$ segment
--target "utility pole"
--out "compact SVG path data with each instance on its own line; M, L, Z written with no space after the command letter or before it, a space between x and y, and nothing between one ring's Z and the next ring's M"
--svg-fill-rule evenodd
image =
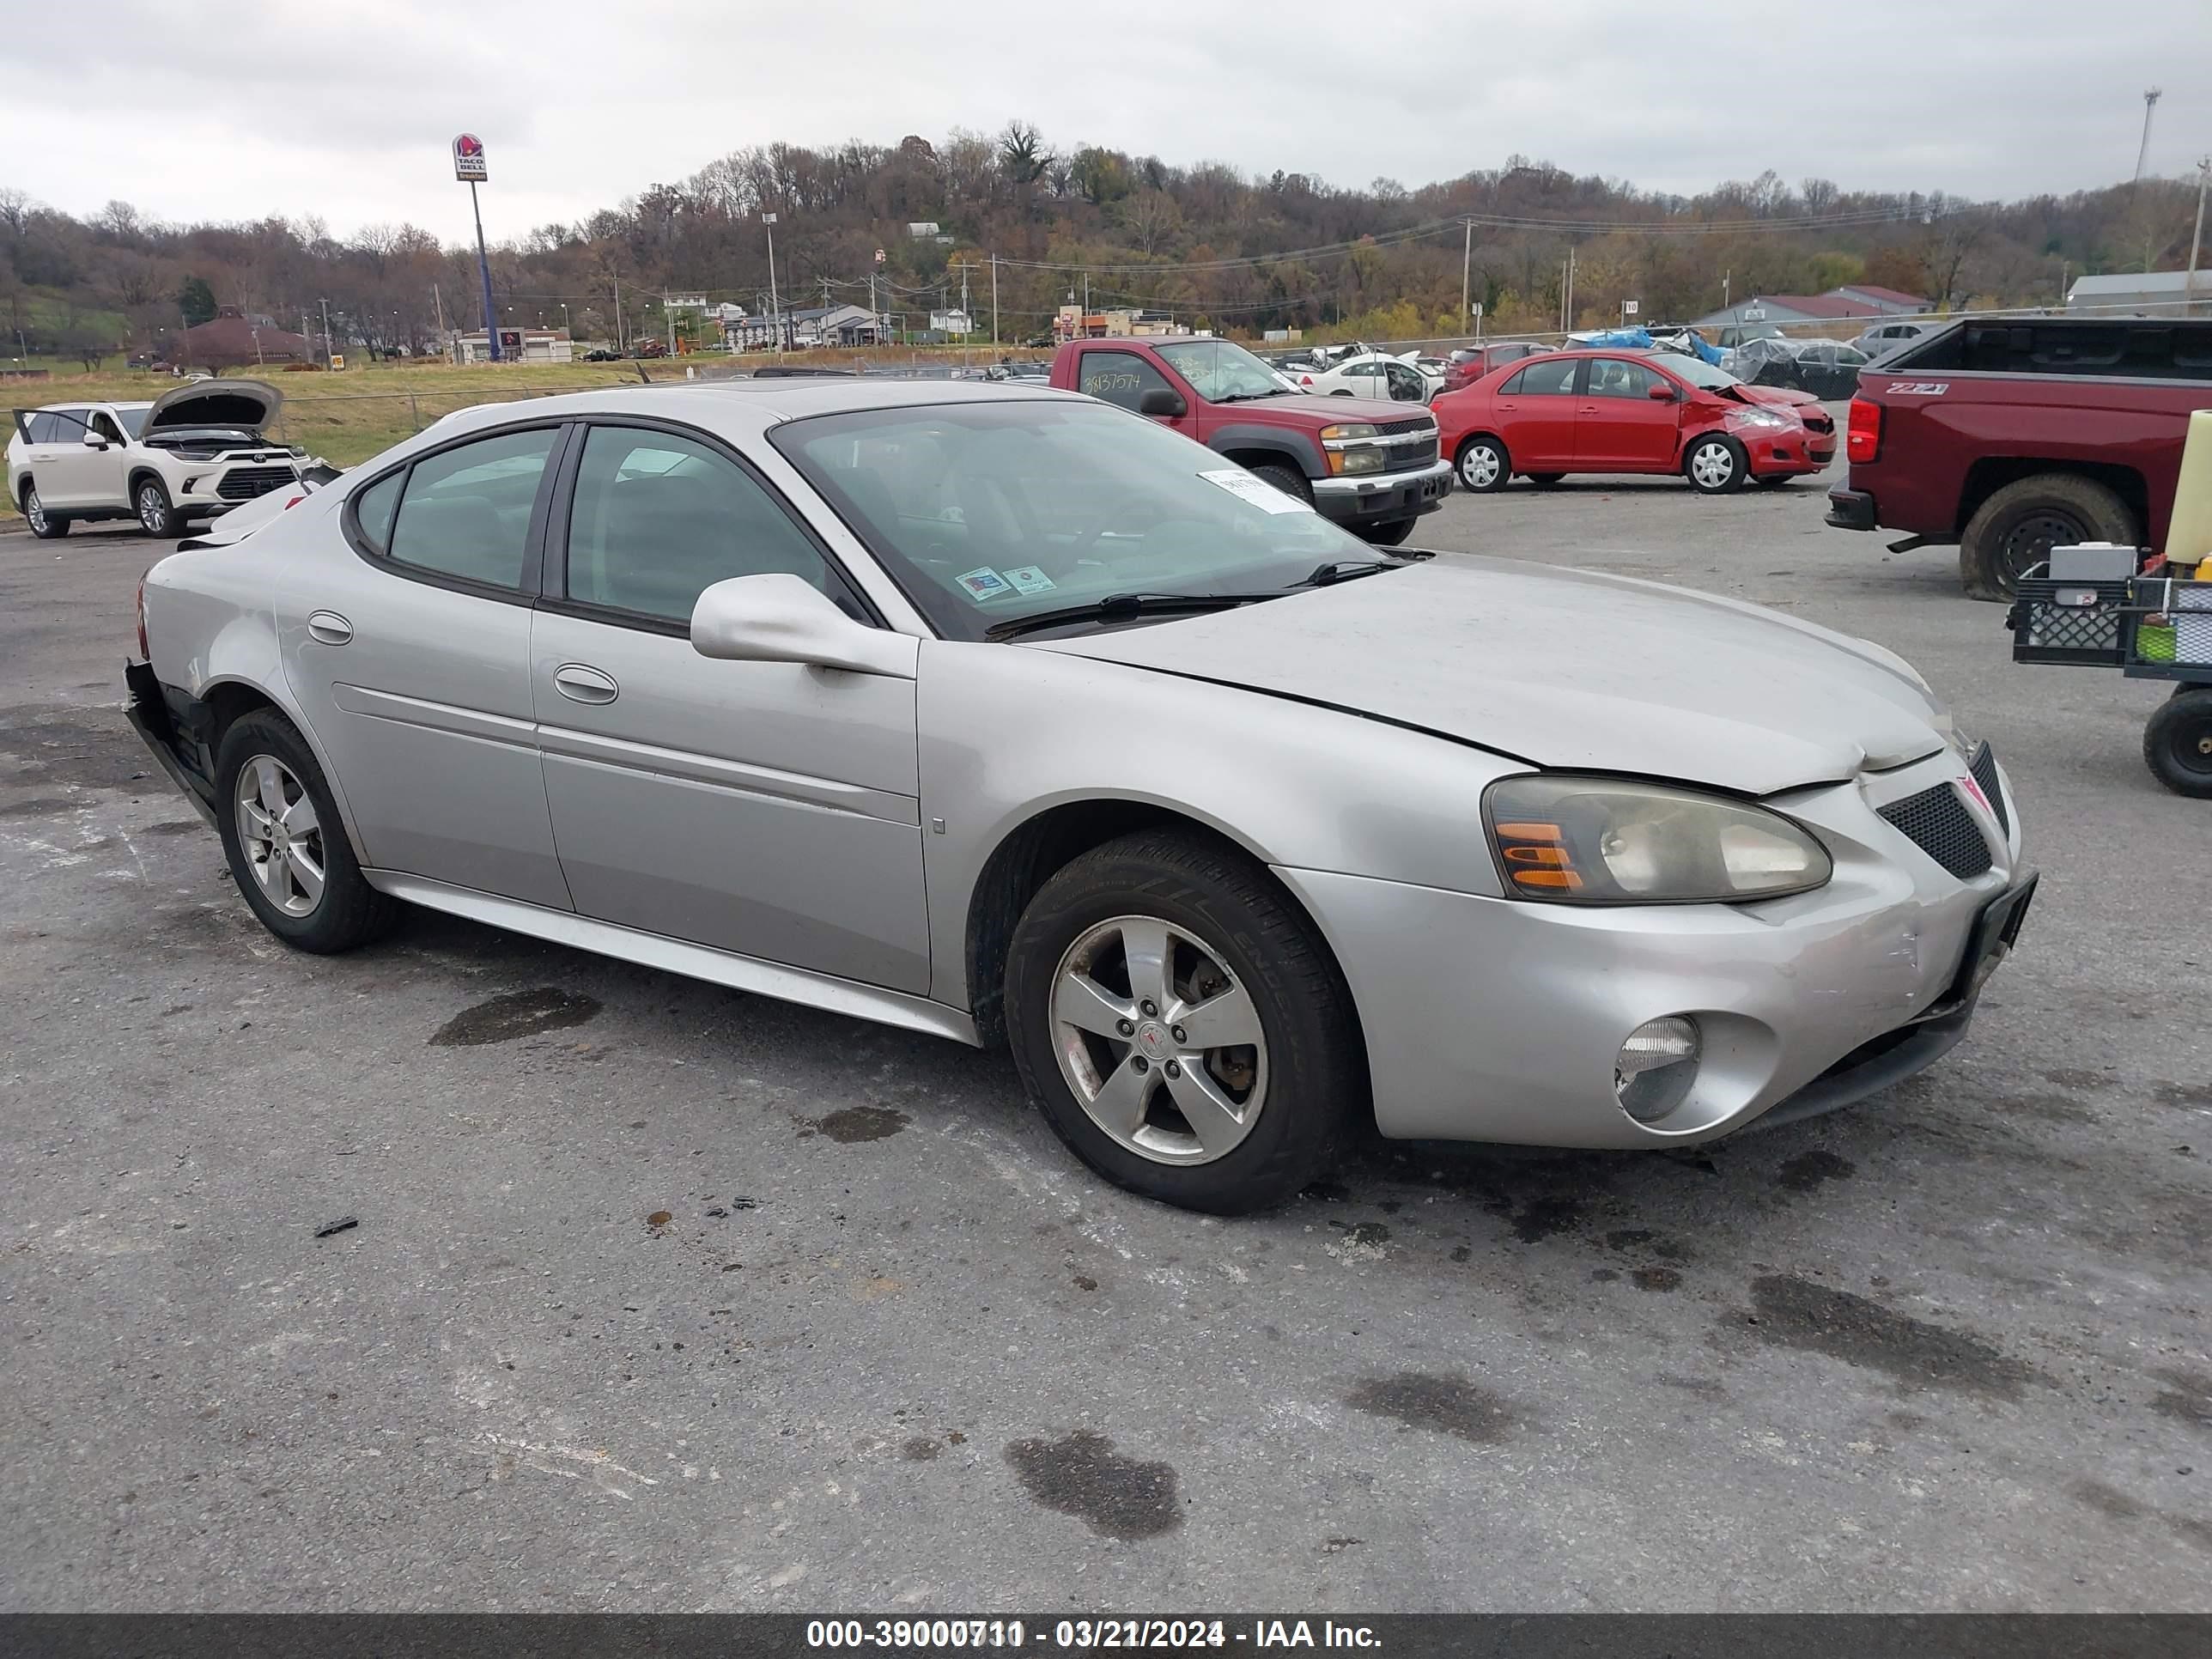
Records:
M626 350L626 343L620 294L618 271L611 271L613 284L616 345L618 353Z
M2198 162L2200 179L2195 226L2192 234L2191 249L2185 283L2183 314L2186 318L2193 316L2194 295L2203 222L2208 182L2212 182L2212 155L2207 155Z
M325 367L327 367L332 356L332 345L330 328L327 297L319 300L325 337ZM441 321L441 333L444 331Z
M999 262L994 252L991 256L993 319L992 343L994 349L1000 345L1000 328L998 274Z
M433 282L434 308L442 349L450 353L450 342L446 341L445 337L447 332L443 319L441 295L438 283ZM327 343L327 326L326 323L326 346Z
M664 291L663 301L665 322L666 325L669 352L672 357L678 356L678 349L672 307L670 303L667 293Z
M2154 87L2146 89L2143 94L2145 111L2142 140L2133 181L2139 185L2145 168L2155 105L2162 95L2162 88Z
M777 293L773 247L773 228L777 222L778 215L764 211L761 216L766 232L769 270L770 283L770 320L775 331L777 353L780 357L784 350L784 329Z
M1724 270L1723 287L1723 309L1726 310L1729 307L1732 274L1732 270Z
M1463 253L1462 299L1460 314L1463 319L1468 315L1471 303L1471 242L1473 222L1472 218L1463 220Z

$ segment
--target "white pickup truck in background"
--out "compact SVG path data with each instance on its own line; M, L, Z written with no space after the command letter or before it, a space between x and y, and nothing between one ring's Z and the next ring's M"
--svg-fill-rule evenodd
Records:
M276 389L258 381L207 380L180 386L153 402L70 402L15 411L15 431L7 447L8 489L37 537L62 538L72 523L135 518L148 536L167 538L181 535L189 523L209 519L298 479L318 464L302 450L264 437L283 402Z

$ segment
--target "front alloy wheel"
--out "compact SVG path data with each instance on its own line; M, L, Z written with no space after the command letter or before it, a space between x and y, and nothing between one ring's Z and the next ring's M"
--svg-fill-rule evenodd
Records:
M1063 1079L1092 1121L1116 1143L1150 1159L1168 1164L1203 1164L1224 1156L1244 1140L1266 1103L1267 1042L1252 1001L1214 946L1155 917L1117 916L1080 934L1061 958L1054 982L1053 1038Z
M287 915L302 918L311 915L321 900L325 884L325 856L323 833L313 801L297 776L282 761L264 753L249 757L239 771L235 789L236 820L240 842L250 873L266 901Z
M165 486L157 479L148 477L140 482L134 497L137 518L145 534L151 538L166 539L180 534L181 526Z
M1462 485L1469 491L1487 493L1502 488L1509 481L1508 459L1503 447L1493 439L1480 437L1470 441L1462 450L1456 460Z
M1691 449L1685 469L1692 485L1703 493L1723 493L1741 487L1746 470L1741 450L1734 441L1723 436L1699 440Z

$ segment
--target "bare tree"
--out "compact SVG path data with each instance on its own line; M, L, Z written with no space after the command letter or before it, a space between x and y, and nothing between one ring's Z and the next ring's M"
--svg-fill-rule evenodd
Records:
M20 239L25 233L33 205L31 198L26 191L13 186L0 186L0 228L4 228L10 237Z
M997 151L1000 164L1008 179L1018 185L1031 185L1045 176L1054 158L1035 125L1017 119L1009 122L998 138Z

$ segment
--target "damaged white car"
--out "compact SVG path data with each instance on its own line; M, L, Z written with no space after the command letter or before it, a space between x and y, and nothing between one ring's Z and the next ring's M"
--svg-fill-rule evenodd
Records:
M204 521L299 479L319 465L305 451L264 437L283 404L276 388L258 381L211 380L185 385L149 403L82 401L14 411L15 432L7 449L9 489L36 537L64 537L72 523L134 519L149 537L179 537L193 520Z

